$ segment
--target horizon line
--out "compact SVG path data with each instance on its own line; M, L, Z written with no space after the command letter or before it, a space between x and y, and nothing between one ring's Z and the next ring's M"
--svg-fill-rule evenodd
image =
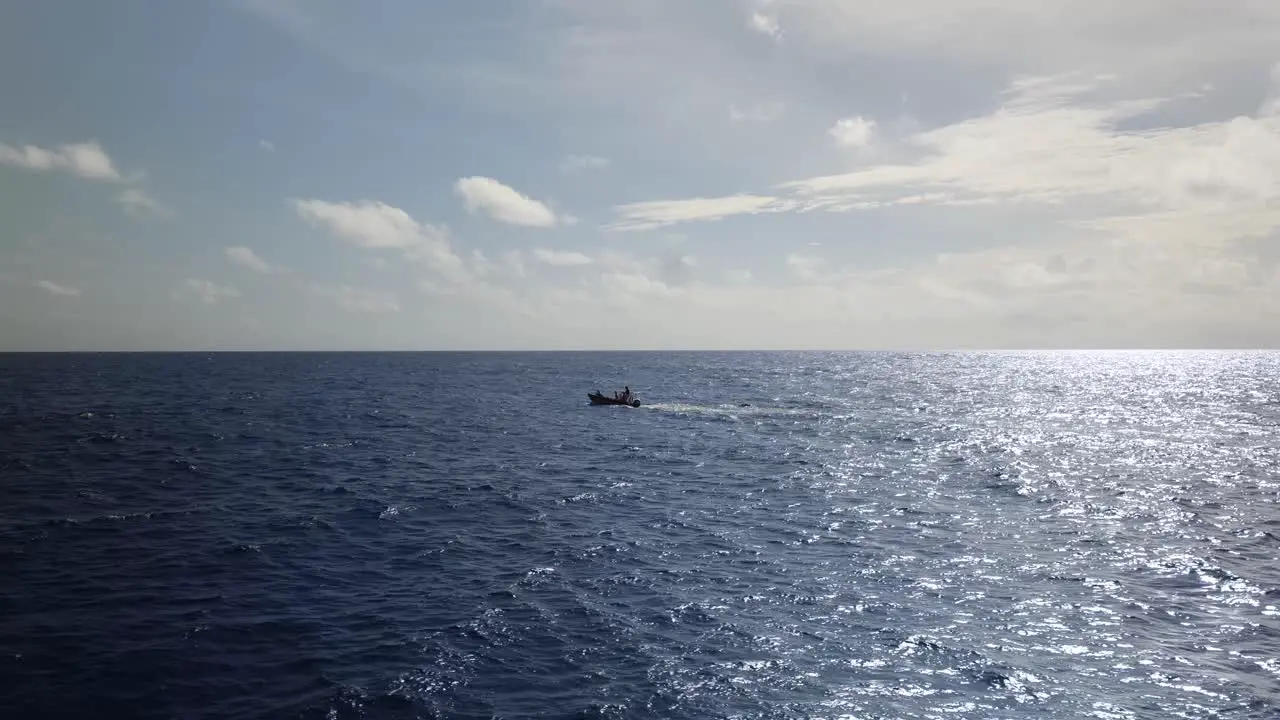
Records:
M1189 346L1146 347L1099 346L1095 347L986 347L884 348L608 348L456 348L422 349L336 348L258 348L86 349L0 349L0 355L148 354L307 354L464 354L603 353L899 353L1040 353L1139 352L1278 352L1280 347L1210 346L1201 347Z

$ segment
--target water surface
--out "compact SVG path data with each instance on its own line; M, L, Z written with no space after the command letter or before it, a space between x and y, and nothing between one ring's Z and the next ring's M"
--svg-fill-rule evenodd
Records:
M1280 711L1280 353L695 353L0 355L0 714L17 717L584 718L1275 718ZM585 393L630 384L643 407L589 407Z

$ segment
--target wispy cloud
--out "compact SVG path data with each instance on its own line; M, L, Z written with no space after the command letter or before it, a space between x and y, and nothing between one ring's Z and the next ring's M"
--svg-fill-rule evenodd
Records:
M61 285L48 280L40 280L35 284L40 288L51 294L59 296L72 297L78 296L82 293L78 288Z
M593 258L579 252L538 248L533 250L533 254L536 259L545 264L556 267L574 267L594 264Z
M251 248L243 246L231 246L225 248L225 254L231 262L260 274L266 275L280 271L256 254Z
M771 196L742 194L717 198L696 198L680 200L646 201L618 206L616 210L621 217L609 228L617 230L649 230L688 221L716 220L737 215L787 211L795 208L798 203Z
M560 163L560 168L562 172L570 173L591 170L595 170L602 169L610 165L610 159L593 155L569 155L562 159Z
M1020 67L1040 73L1103 67L1142 70L1145 80L1183 76L1189 68L1273 54L1280 25L1280 6L1267 2L1233 3L1225 13L1215 0L1191 0L1173 5L1165 0L1134 0L1119 6L1103 0L1042 0L1031 3L984 0L963 3L946 0L896 0L871 6L839 0L770 0L769 12L786 19L788 38L831 61L876 56L888 59L910 57L1000 67Z
M1131 132L1118 129L1120 124L1160 105L1164 100L1147 98L1101 104L1074 98L1106 80L1081 84L1074 77L1015 85L1006 104L991 114L921 133L910 139L911 144L925 151L925 156L913 164L883 165L838 175L813 178L782 185L809 201L828 202L870 198L880 202L907 194L927 194L940 204L969 201L1026 202L1056 204L1087 199L1175 207L1201 196L1240 202L1271 197L1280 189L1280 170L1273 164L1280 155L1280 117L1242 117L1190 127Z
M851 212L906 205L957 207L1016 203L1058 208L1068 203L1093 203L1080 219L1140 208L1170 209L1200 207L1216 217L1225 206L1244 210L1280 197L1280 115L1244 116L1187 127L1165 127L1139 132L1118 129L1120 125L1169 101L1158 97L1106 102L1084 100L1084 94L1104 86L1108 78L1061 77L1017 80L1010 88L1005 104L992 113L915 134L903 145L920 156L912 163L874 165L846 173L786 182L771 189L776 194L643 202L617 207L619 227L638 229L766 211L804 211ZM872 127L860 120L837 124L832 133L845 145L864 144Z
M170 210L164 206L144 191L138 188L128 188L120 193L115 200L121 205L128 214L139 217L166 217L172 214Z
M239 297L239 291L233 287L220 285L208 279L188 278L184 281L183 288L206 304L215 305L224 300Z
M137 185L143 175L127 178L120 173L115 162L95 139L87 142L63 144L53 148L45 148L29 144L20 147L0 143L0 164L36 172L64 172L84 180L117 184L134 184L119 192L114 201L128 214L137 217L166 217L172 215L171 211Z
M500 222L513 225L546 228L557 224L556 215L545 205L492 178L474 176L459 179L455 184L455 190L461 197L468 212L481 212Z
M786 267L799 279L803 281L813 281L820 278L824 263L820 258L792 253L785 258Z
M334 301L343 309L349 312L379 314L396 313L400 312L400 305L394 296L389 293L367 290L345 285L334 287L316 285L311 288L317 295L328 298Z

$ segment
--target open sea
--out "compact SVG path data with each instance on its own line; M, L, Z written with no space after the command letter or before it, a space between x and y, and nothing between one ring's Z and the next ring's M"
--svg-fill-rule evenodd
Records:
M1259 719L1280 717L1280 352L1043 352L1039 353L507 353L30 354L0 356L0 718L939 718ZM642 407L589 407L587 391L634 390Z

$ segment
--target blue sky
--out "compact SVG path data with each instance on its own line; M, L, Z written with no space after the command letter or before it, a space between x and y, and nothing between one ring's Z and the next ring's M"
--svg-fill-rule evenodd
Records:
M59 3L9 3L0 15L0 350L89 349L830 348L1280 346L1280 64L1280 5L1271 2L1015 0L708 0L704 2L561 0L425 3L406 0L208 0L201 2L67 0Z

